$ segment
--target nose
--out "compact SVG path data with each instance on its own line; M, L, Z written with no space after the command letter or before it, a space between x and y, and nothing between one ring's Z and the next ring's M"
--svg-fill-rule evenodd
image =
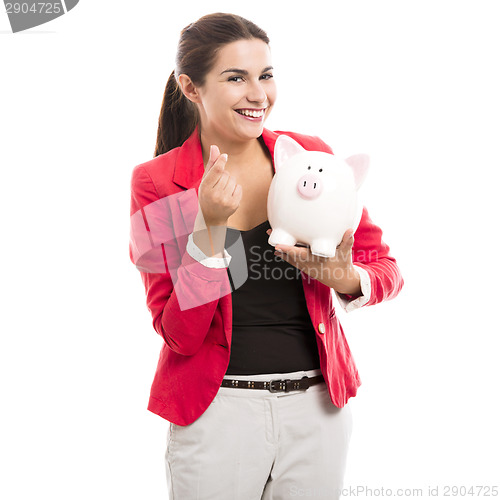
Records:
M311 174L307 174L302 176L297 183L297 188L299 195L305 199L311 200L317 198L321 193L323 188L322 183L318 176Z
M260 82L253 82L249 88L247 97L249 101L261 104L266 103L267 95Z

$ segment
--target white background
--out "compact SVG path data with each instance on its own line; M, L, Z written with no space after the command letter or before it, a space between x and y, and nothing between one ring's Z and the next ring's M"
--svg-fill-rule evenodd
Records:
M347 314L338 312L364 383L351 401L354 423L345 487L396 488L423 488L424 498L430 485L500 485L499 435L498 244L498 196L500 89L498 9L496 1L309 1L297 3L275 0L174 2L146 0L82 0L72 11L51 23L13 35L4 10L0 14L0 193L2 234L2 294L0 368L2 413L0 431L1 468L0 497L7 499L167 499L163 460L167 421L145 410L162 339L153 331L140 276L128 258L129 186L132 167L153 158L158 116L166 81L174 66L175 49L181 29L205 14L218 11L235 13L251 19L269 33L279 99L265 127L319 135L340 156L363 152L371 156L371 169L364 187L365 204L398 261L406 284L396 300Z

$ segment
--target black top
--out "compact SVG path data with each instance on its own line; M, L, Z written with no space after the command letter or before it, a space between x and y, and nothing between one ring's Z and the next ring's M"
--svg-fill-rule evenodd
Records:
M233 319L231 353L229 365L226 374L237 374L246 375L318 369L320 364L314 328L308 312L304 294L300 270L274 255L274 248L269 244L266 232L270 227L269 222L265 221L251 230L241 231L228 227L225 245L232 257L228 271L229 278L232 286L232 297ZM248 271L248 277L244 281L245 267ZM241 234L243 245L237 240Z

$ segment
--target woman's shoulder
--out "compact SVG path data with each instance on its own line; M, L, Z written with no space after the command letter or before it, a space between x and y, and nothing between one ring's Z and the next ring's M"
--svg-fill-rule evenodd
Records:
M171 170L173 171L180 148L180 146L137 165L133 168L132 177L144 175L146 172L151 178L155 178L161 171L162 175Z
M316 151L322 151L333 154L331 147L318 136L310 135L305 134L292 131L276 130L271 132L274 136L275 141L279 135L286 135L292 138L307 150Z
M171 190L175 191L175 187L171 181L173 177L176 161L180 148L180 146L137 165L133 168L131 176L131 184L132 190L142 189L149 186L151 190L156 191L158 197L169 195Z

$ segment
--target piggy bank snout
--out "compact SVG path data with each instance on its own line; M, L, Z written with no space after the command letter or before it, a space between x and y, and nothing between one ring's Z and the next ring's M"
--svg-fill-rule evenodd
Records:
M323 187L321 180L317 175L311 174L310 173L301 177L297 183L297 189L301 197L311 200L317 198L321 194Z

